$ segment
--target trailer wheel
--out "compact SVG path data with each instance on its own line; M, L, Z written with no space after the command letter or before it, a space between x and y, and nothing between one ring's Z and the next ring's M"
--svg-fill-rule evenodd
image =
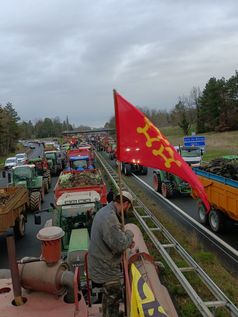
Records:
M17 220L16 218L14 229L15 236L20 239L21 238L23 238L25 234L25 218L23 214L21 214Z
M212 231L216 232L220 232L224 229L225 217L224 217L222 212L218 210L212 209L209 214L209 223L212 230Z
M155 173L153 175L153 187L155 191L161 193L162 188L162 184L160 175L159 175Z
M44 178L43 182L44 186L44 192L47 194L49 191L48 178Z
M30 196L30 205L31 211L36 211L40 210L41 206L41 193L39 192L32 192Z
M162 193L162 194L165 198L169 198L173 196L173 191L172 184L170 183L164 183L163 181L161 189Z
M201 202L199 202L198 205L198 212L199 222L202 224L207 224L208 220L208 215L206 211L206 209L203 203Z

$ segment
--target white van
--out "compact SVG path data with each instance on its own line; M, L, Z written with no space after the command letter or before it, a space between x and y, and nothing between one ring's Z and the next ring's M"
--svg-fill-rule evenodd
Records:
M7 158L4 165L4 169L7 170L11 169L12 167L17 166L17 158L15 157L11 157Z
M27 161L27 154L25 153L19 153L17 154L16 155L17 161L17 165L22 165L26 163Z

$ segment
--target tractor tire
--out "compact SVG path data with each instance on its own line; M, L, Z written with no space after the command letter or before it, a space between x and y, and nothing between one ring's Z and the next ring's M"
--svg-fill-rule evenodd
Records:
M205 225L206 224L208 223L208 212L207 214L206 209L203 203L200 201L198 204L198 215L199 221L200 223Z
M31 211L37 211L41 209L41 193L39 192L32 192L30 196L30 207Z
M173 195L173 191L172 184L170 183L164 183L163 181L161 188L161 190L163 197L167 198L171 198Z
M23 214L21 214L18 219L16 219L14 227L14 231L16 238L20 239L24 237L25 233L25 226L26 220Z
M155 173L153 175L153 187L155 191L161 193L162 189L162 184L160 175L159 175Z
M48 179L48 188L52 187L51 186L51 177L50 170L46 170L48 171L45 173L45 175Z
M130 164L124 164L124 168L123 171L125 176L127 176L131 175L131 169Z
M224 214L220 211L218 210L212 209L209 214L209 223L212 230L212 231L216 233L221 232L224 230L225 222L225 218Z
M43 182L44 188L44 192L46 195L49 191L49 189L48 178L44 178Z

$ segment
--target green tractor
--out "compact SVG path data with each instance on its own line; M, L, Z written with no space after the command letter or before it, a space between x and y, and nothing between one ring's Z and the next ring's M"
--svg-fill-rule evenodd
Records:
M189 184L177 176L166 171L158 170L154 170L153 173L153 186L154 190L160 193L166 198L170 198L172 197L177 193L184 195L190 195L191 193L191 188Z
M60 152L51 150L53 151L45 151L44 153L48 163L50 169L51 175L59 175L63 168L62 163L61 156Z
M44 192L47 193L48 193L49 189L51 186L51 178L50 169L46 158L42 157L37 157L39 158L33 158L28 160L29 165L30 164L34 164L35 165L35 169L38 176L42 176L43 178Z
M41 204L44 200L44 192L43 177L41 176L37 176L34 163L31 165L27 165L17 166L13 168L12 169L11 186L23 186L27 188L28 190L29 199L30 205L30 210L33 211L37 211L41 209Z

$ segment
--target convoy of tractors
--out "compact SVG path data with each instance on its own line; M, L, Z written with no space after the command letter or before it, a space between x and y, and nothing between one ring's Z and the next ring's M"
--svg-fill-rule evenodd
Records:
M14 228L15 236L21 239L24 235L28 212L33 212L35 216L35 224L41 224L41 212L51 212L52 217L48 220L37 236L42 242L42 251L41 260L35 258L26 260L19 265L20 277L20 286L28 290L44 292L59 296L67 289L67 302L75 305L75 312L78 312L76 296L80 279L80 293L84 302L81 306L81 311L74 316L87 316L86 305L91 306L90 283L87 273L87 252L89 244L91 227L94 215L101 207L107 204L107 187L102 174L95 159L94 151L103 151L115 168L117 161L117 152L116 143L110 136L104 135L100 137L94 137L87 143L74 137L59 148L55 147L53 143L48 142L44 147L44 152L42 156L29 159L22 165L12 167L8 179L8 186L0 189L0 234L4 233L8 228ZM208 213L200 200L198 206L199 221L203 224L209 223L213 231L217 232L223 229L226 219L238 221L238 180L233 180L202 169L202 150L198 148L177 147L176 149L197 175L204 186L212 209ZM195 195L188 184L178 177L167 172L158 169L152 171L153 179L153 187L155 191L161 193L163 197L170 198L177 194L182 195ZM149 168L136 163L120 162L121 171L127 177L133 173L146 176ZM42 210L41 205L51 186L51 179L58 175L58 179L54 188L54 201L47 210ZM68 313L68 309L62 302L62 307L57 306L55 312L59 317L61 311L64 316L72 316ZM170 299L166 298L169 307L165 307L170 316L178 316ZM14 308L8 306L0 301L0 305L4 312L14 313ZM229 162L233 162L237 159L232 157ZM23 315L27 317L27 312L23 311ZM65 260L60 259L62 253ZM40 298L45 301L44 296Z

